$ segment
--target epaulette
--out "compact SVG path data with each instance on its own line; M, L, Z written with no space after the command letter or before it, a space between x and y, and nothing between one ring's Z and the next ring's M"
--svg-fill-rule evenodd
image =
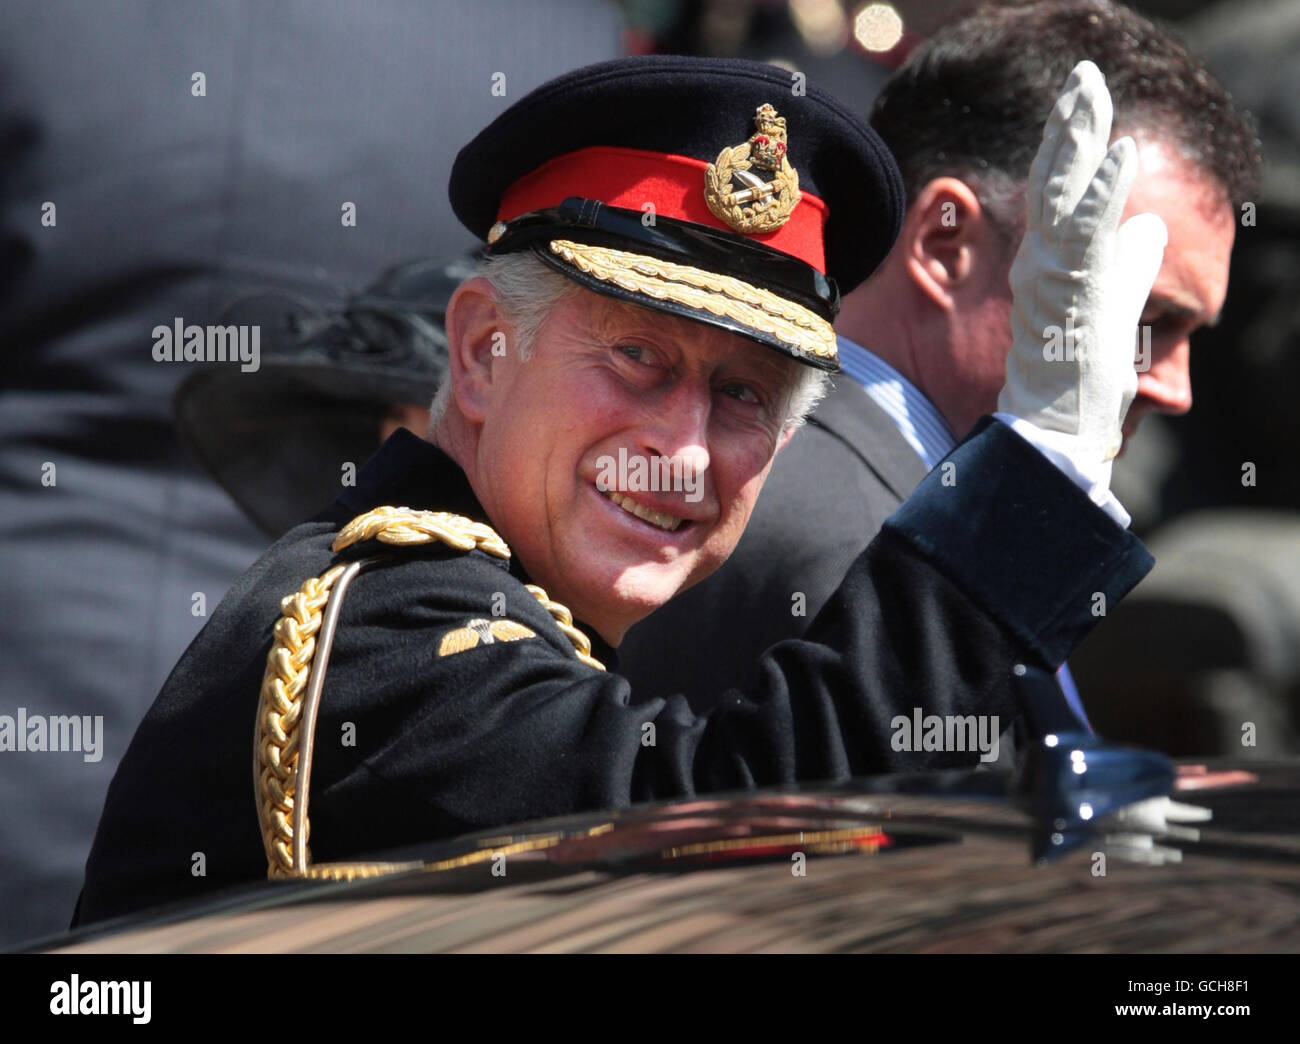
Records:
M383 557L373 556L336 564L283 599L260 690L253 768L259 823L268 862L268 877L361 878L417 867L420 863L337 863L314 865L310 864L308 802L315 727L334 634L346 590L357 574ZM491 527L459 515L384 506L356 517L339 532L331 547L336 553L370 540L396 547L441 544L465 553L476 550L507 560L511 549ZM590 655L591 641L573 624L571 612L536 585L526 586L570 641L579 660L601 671L604 666Z

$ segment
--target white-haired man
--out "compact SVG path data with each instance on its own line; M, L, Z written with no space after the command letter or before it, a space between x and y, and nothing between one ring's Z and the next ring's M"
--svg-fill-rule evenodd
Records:
M791 92L786 72L750 62L641 57L578 70L517 102L459 154L450 189L458 216L489 243L489 268L459 287L448 309L449 380L430 443L398 431L329 511L285 535L235 587L178 666L134 739L111 788L81 900L83 922L261 876L322 873L307 848L307 796L314 856L331 862L523 820L714 790L977 762L980 751L908 750L891 741L894 713L920 704L929 713L1015 718L1017 666L1055 667L1090 626L1093 592L1118 599L1149 569L1150 557L1121 526L1105 480L1133 385L1129 334L1161 255L1160 221L1118 222L1135 159L1131 140L1107 150L1109 101L1095 66L1075 71L1046 134L1034 182L1042 207L1027 236L1026 272L1033 272L1000 419L986 418L857 560L806 639L764 653L760 683L699 718L679 699L638 700L613 667L616 646L633 623L718 567L736 545L773 460L835 366L836 284L856 286L886 254L904 206L894 162L868 127L821 91ZM1096 341L1066 363L1045 361L1039 329L1070 314ZM248 777L248 724L257 721L254 779ZM206 876L191 874L193 852L205 852Z

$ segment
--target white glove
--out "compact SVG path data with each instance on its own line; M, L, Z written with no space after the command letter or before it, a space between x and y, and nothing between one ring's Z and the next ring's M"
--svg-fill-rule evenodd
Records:
M1091 61L1076 65L1054 107L1028 178L1026 233L1009 274L1013 294L1012 343L997 407L1051 434L1049 441L1108 483L1110 464L1121 448L1123 419L1136 393L1135 351L1137 326L1162 260L1168 230L1156 214L1141 214L1119 223L1139 163L1135 143L1127 136L1108 147L1113 107L1101 72Z

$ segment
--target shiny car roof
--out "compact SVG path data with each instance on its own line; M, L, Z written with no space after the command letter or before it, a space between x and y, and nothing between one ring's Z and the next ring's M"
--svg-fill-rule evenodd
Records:
M1173 799L1213 817L1194 824L1152 830L1115 816L1098 822L1081 838L1042 859L1041 823L1008 798L1013 778L997 770L896 776L677 801L525 824L383 855L408 867L382 876L348 881L270 881L81 930L31 947L49 952L1021 952L1271 952L1300 950L1300 762L1251 762L1179 767Z

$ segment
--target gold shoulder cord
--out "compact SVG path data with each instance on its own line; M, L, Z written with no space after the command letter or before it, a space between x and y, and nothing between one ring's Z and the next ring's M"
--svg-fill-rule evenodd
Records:
M283 599L261 687L255 733L254 776L259 822L268 861L268 877L298 877L349 880L420 867L420 862L388 863L345 862L314 865L310 864L308 802L315 725L332 642L346 589L358 573L380 559L374 557L334 566ZM498 558L510 558L510 548L491 527L454 514L382 506L351 521L332 543L335 553L366 539L397 546L441 543L461 551L481 550ZM580 661L603 671L604 666L590 655L591 641L574 625L568 608L549 599L542 588L528 584L528 590L551 615L572 644Z

